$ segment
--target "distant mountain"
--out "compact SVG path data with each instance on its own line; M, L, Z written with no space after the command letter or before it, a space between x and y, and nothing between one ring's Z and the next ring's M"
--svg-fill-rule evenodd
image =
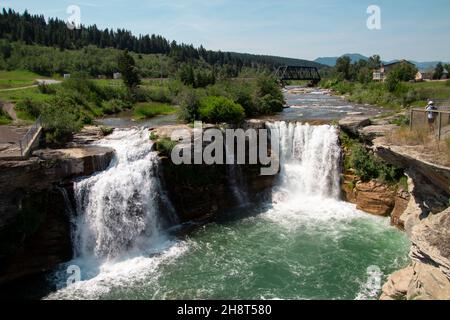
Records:
M321 57L314 60L317 64L318 63L333 67L336 65L337 59L340 57ZM357 62L361 60L368 60L368 57L362 55L360 54L355 53L351 54L344 54L342 57L346 56L351 58L352 63Z
M409 61L416 65L416 67L420 70L427 70L434 69L439 62L440 61L420 62L409 60L407 61ZM338 58L339 57L322 57L315 60L314 59L315 62L329 66L334 67ZM342 56L347 56L351 58L352 63L356 62L360 60L368 60L368 57L365 56L360 54L346 54ZM393 60L385 62L383 63L391 63L399 61L398 59L394 60ZM450 64L450 63L447 62L443 64Z

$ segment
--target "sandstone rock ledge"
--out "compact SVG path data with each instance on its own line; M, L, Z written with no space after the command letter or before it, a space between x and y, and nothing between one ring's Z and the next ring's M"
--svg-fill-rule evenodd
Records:
M450 300L450 209L436 215L428 218L412 228L411 237L412 245L411 254L412 264L405 269L399 271L390 276L387 283L383 286L381 300L405 299L412 300Z

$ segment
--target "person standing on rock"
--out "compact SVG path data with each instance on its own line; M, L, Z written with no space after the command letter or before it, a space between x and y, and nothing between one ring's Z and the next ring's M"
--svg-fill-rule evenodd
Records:
M433 101L429 101L429 102L426 108L427 112L427 116L430 132L434 132L435 130L435 120L437 113L434 111L437 111L437 109L435 106Z

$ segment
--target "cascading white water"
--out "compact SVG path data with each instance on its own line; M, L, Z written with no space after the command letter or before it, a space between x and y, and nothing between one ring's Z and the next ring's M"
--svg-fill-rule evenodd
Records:
M281 164L280 181L278 189L288 195L295 196L309 196L333 199L338 199L340 194L340 185L339 187L340 176L339 167L341 152L338 142L338 133L336 128L328 125L314 126L308 124L280 122L266 123L270 129L277 131L280 141L280 160Z
M242 169L236 164L234 165L227 165L227 173L228 183L234 198L237 202L239 206L244 206L248 204L248 194L247 189L243 180ZM234 155L228 151L228 148L226 148L227 163L236 163Z
M164 199L158 175L158 159L156 153L152 151L152 144L149 140L148 131L143 129L117 131L97 144L103 146L112 147L116 151L114 160L107 170L77 182L74 187L78 215L75 228L75 252L78 257L114 258L126 251L133 249L148 249L153 244L158 241L161 235L160 229L159 202ZM166 204L170 210L170 203Z

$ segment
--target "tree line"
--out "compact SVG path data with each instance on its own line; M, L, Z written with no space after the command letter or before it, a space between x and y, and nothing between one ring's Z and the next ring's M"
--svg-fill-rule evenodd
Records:
M26 11L22 14L10 9L4 8L0 14L0 38L15 42L19 41L29 45L34 44L51 47L58 47L61 51L68 49L74 50L83 48L89 45L93 45L102 48L111 48L133 52L140 54L161 54L168 55L178 62L187 62L201 59L213 66L219 66L230 65L238 74L244 67L273 69L284 64L300 64L310 66L321 66L313 62L302 60L268 56L206 50L203 46L196 48L192 45L171 41L159 35L143 35L135 36L130 31L123 29L114 30L110 29L101 30L95 25L86 26L81 25L79 29L70 30L67 26L65 21L55 18L45 19L44 15L32 15Z

